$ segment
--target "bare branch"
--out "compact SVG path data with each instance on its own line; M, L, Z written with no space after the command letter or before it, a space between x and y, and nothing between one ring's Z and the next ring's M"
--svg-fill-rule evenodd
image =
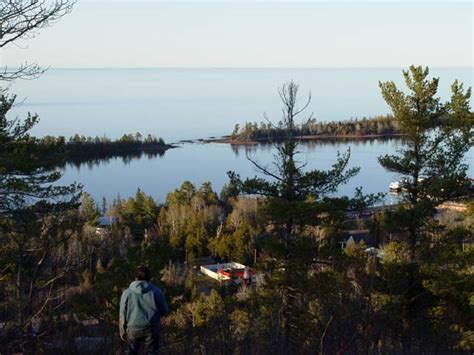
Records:
M246 153L247 159L261 172L266 175L274 178L279 181L283 181L284 180L280 177L269 171L268 168L264 167L254 160L252 159L248 153Z
M70 12L76 0L57 0L53 1L43 0L4 0L0 2L0 49L8 48L8 45L18 45L17 41L33 38L40 30L53 24ZM6 67L0 70L0 81L4 81L9 82L21 78L25 78L34 79L43 73L45 69L40 68L36 63L25 63L14 69L10 69Z

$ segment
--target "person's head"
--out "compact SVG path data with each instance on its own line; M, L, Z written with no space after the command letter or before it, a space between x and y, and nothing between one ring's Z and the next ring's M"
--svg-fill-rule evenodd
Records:
M147 266L141 265L140 267L139 265L135 271L134 276L136 281L149 281L150 279L150 274L149 269Z

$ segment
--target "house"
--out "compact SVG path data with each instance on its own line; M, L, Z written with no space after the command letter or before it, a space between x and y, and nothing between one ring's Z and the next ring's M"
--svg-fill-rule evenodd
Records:
M247 280L251 280L253 272L249 267L239 263L235 262L231 262L227 263L221 263L208 265L204 265L200 267L200 271L204 274L216 280L221 281L233 281L237 283L241 283Z
M365 252L368 256L374 256L380 258L383 254L382 250L374 243L374 239L371 235L368 230L357 230L353 231L348 231L348 235L341 243L342 250L349 246L359 244L362 242L366 245Z
M107 229L111 228L111 226L117 222L117 217L111 216L100 216L102 217L98 217L98 225L96 228L96 234L100 236L100 237L104 237L107 231Z
M340 243L343 250L347 245L354 244L358 244L363 241L367 246L375 246L373 242L373 238L368 230L352 230L347 232L347 237L341 242Z

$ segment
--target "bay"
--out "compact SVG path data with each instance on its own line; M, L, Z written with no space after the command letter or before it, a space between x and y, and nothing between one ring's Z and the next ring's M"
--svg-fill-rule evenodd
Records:
M270 145L242 146L234 147L226 144L212 143L208 144L188 143L167 151L164 156L151 158L145 156L127 161L120 158L115 158L105 162L77 167L71 166L66 167L61 182L68 183L79 181L84 184L86 190L98 200L105 196L111 202L118 194L122 197L132 196L139 188L163 203L167 194L180 186L186 179L199 187L204 181L210 181L216 191L220 192L224 184L228 181L227 172L234 171L244 177L262 176L246 156L248 156L270 169L274 169L272 163L276 149ZM300 153L297 158L300 164L307 164L305 169L329 169L336 159L338 153L345 153L350 149L351 157L348 167L360 167L360 172L346 184L341 186L336 195L341 196L353 196L356 187L362 187L365 193L387 192L384 202L390 204L398 201L397 197L388 193L389 182L399 179L397 175L384 170L378 163L378 156L392 153L402 146L401 140L390 139L388 140L366 140L343 142L304 142L299 147ZM470 163L470 175L474 175L473 162L474 155L471 149L467 158Z
M368 117L389 112L378 87L378 81L392 80L402 87L401 68L361 68L329 69L51 69L37 80L16 82L10 89L23 102L15 108L12 116L24 117L27 112L39 113L41 122L32 132L38 136L51 135L71 136L76 133L88 136L107 136L115 139L126 133L154 134L163 137L167 143L228 134L236 123L251 121L262 122L264 113L276 123L281 117L281 105L277 90L285 81L294 80L302 85L300 91L302 100L309 91L313 96L309 110L314 112L316 119L323 121L342 120L354 117ZM104 196L110 201L119 194L123 197L131 196L139 188L161 201L184 181L188 180L198 185L209 180L218 192L227 180L226 171L233 170L245 177L255 175L256 171L246 157L247 149L253 158L270 166L275 151L267 145L232 147L225 144L179 144L178 148L169 150L161 157L149 158L145 156L126 162L119 158L77 168L71 165L65 167L60 183L81 182L97 201ZM350 148L352 153L350 165L361 167L360 173L338 191L338 195L352 195L356 187L362 186L365 192L387 192L389 182L399 178L381 168L377 160L378 156L395 152L401 145L400 140L370 141L319 142L306 143L301 146L300 161L308 163L307 168L327 169L334 162L338 151L343 152ZM440 78L440 95L444 101L449 98L449 89L453 79L457 79L472 87L473 68L433 68L430 73ZM470 175L474 176L473 166L474 154L472 149L465 159L470 166ZM390 203L392 198L388 195L386 202Z

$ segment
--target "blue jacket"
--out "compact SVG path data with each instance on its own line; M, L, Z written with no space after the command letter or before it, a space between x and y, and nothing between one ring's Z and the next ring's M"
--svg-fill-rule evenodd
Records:
M127 329L139 330L148 328L152 328L157 332L159 329L160 317L168 313L168 307L163 294L161 290L148 281L134 281L129 286L122 294L120 302L120 312L119 319L120 335L123 336Z

